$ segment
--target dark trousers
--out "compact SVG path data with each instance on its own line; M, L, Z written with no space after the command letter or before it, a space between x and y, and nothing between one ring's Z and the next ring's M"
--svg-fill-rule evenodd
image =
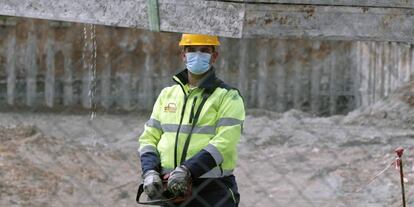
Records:
M238 192L237 184L234 176L233 176L222 177L224 178L198 179L193 181L192 192L192 196L184 202L180 204L168 204L164 206L171 207L237 207L239 203L240 199L240 195Z

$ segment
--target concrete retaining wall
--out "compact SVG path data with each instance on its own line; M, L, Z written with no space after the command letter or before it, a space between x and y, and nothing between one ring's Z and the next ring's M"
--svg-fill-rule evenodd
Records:
M180 35L171 33L154 33L142 30L46 21L15 18L0 19L0 35L5 38L0 38L0 106L59 107L74 107L91 108L95 103L98 108L131 110L138 109L150 110L155 98L163 87L172 84L170 76L183 68L177 46ZM248 106L283 111L294 108L322 115L345 113L359 106L368 105L389 94L398 86L411 79L414 69L413 46L408 44L383 42L315 41L306 40L240 39L222 38L222 46L220 50L220 60L216 65L219 75L229 83L239 88L246 99Z

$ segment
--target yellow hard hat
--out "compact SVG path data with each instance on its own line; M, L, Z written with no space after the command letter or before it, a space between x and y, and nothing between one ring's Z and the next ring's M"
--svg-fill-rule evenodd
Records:
M180 43L179 41L179 46L183 46L200 45L206 45L219 46L220 44L220 43L217 36L206 35L200 34L183 34Z

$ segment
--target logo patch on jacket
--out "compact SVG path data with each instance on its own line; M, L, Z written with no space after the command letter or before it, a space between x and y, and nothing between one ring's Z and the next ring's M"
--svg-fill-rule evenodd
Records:
M177 109L176 104L174 103L168 103L167 106L164 107L164 112L175 113Z

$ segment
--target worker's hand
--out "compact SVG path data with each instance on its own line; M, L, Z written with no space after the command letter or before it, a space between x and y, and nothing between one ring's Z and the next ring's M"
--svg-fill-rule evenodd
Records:
M180 196L185 195L188 190L189 185L191 176L190 172L186 166L182 165L181 165L171 172L169 177L168 180L168 190L172 193L177 196Z
M143 176L144 183L143 184L144 191L150 198L154 198L161 197L162 191L162 181L158 172L154 170L148 170Z

